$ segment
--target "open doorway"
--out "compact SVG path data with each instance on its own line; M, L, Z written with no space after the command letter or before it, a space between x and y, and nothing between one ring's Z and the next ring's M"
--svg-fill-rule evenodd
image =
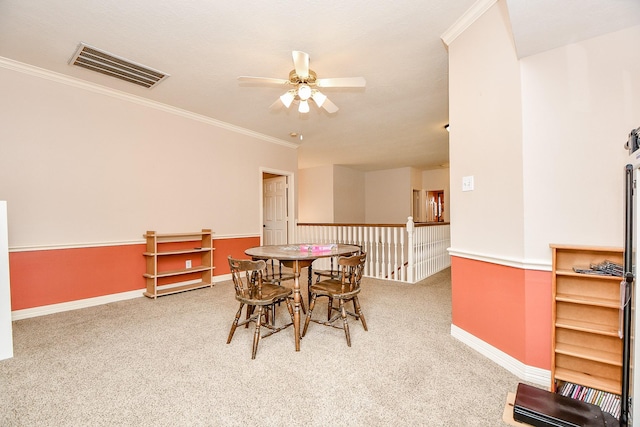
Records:
M261 226L262 230L261 239L261 245L271 245L288 244L293 234L293 198L291 195L293 173L275 171L261 170Z
M420 211L421 206L420 199L420 190L415 190L414 188L413 192L412 201L412 215L414 222L421 222L423 221L422 216Z
M427 222L444 222L444 213L445 205L444 194L444 190L436 190L432 191L427 191L427 201L426 205L427 213Z

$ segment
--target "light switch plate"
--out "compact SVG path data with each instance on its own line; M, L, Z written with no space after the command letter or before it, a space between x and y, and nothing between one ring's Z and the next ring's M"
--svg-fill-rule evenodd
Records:
M474 190L474 176L464 176L462 180L462 191L470 191Z

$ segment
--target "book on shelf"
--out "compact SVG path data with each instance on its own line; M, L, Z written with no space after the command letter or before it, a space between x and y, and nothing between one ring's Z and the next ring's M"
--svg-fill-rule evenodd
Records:
M557 390L558 394L599 406L603 411L607 412L618 419L620 414L620 396L616 394L569 382L564 382Z

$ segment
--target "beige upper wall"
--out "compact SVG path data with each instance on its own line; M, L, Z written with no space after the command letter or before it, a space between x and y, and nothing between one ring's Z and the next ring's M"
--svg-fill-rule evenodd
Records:
M449 45L450 140L451 220L451 244L453 249L482 256L523 257L523 201L521 103L520 71L511 36L505 2L500 0ZM466 176L474 176L475 190L462 192L462 179Z
M366 222L370 224L382 223L403 224L407 222L407 217L411 215L412 191L412 184L413 173L411 167L369 172L366 175L366 193L365 197L366 205Z
M624 166L627 162L628 153L623 147L631 130L640 126L640 57L637 53L640 42L640 25L587 40L522 59L523 113L525 200L525 224L526 256L530 259L549 259L548 243L618 246L623 245L624 213L623 206Z
M334 221L337 223L364 223L366 219L365 214L365 173L347 167L334 165L333 169L334 173Z
M298 222L305 223L332 223L334 220L334 182L333 169L332 165L326 165L312 168L300 169L298 173L299 188L298 207Z
M261 168L295 173L297 169L297 153L295 149L265 141L202 121L176 114L119 96L113 96L51 77L0 68L0 127L2 131L0 165L0 199L8 202L10 247L86 244L140 240L147 229L165 232L191 231L211 226L218 235L257 235L261 233Z
M299 222L358 223L384 223L405 224L412 211L412 189L424 190L423 183L424 179L423 172L409 167L382 171L364 172L338 165L329 165L321 167L299 170L300 193ZM448 181L448 171L442 171L438 177L439 182ZM331 183L332 189L328 189Z
M550 243L621 246L623 238L623 169L627 156L623 146L631 129L640 126L640 59L635 53L640 42L640 27L635 27L565 46L516 61L504 2L499 1L450 45L450 137L452 237L453 252L548 270L551 262ZM472 175L475 179L476 191L461 192L462 177Z

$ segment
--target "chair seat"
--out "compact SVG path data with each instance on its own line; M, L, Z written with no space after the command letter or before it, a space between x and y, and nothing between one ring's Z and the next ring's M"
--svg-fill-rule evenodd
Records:
M285 274L276 275L276 277L267 277L263 278L263 283L267 283L276 284L285 281L294 279L294 274L285 273Z
M335 270L314 270L313 272L317 277L317 281L318 281L323 277L327 277L331 279L341 278L340 277L340 272Z
M340 280L332 279L328 279L316 283L310 286L310 290L312 294L314 293L319 296L328 296L334 298L347 299L354 295L358 294L360 291L359 287L351 291L343 292L342 287L342 283Z
M270 305L276 302L284 299L292 295L292 289L281 286L266 283L262 283L262 298L238 296L235 299L248 305L258 305L263 306Z

